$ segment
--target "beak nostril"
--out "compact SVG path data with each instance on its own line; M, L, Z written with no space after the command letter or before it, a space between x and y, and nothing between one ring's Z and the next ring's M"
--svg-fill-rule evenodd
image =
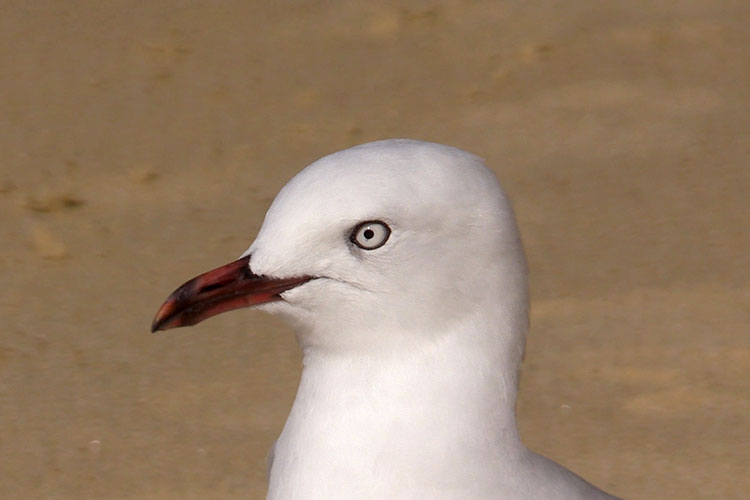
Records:
M207 293L217 289L221 288L230 283L230 281L225 281L227 282L222 282L210 283L205 285L198 290L198 293L201 294Z

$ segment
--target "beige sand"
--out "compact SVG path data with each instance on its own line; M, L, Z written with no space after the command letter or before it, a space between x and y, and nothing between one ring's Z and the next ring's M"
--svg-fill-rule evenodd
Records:
M407 2L401 7L375 7L372 2L315 3L221 2L199 5L167 0L138 2L3 2L0 18L0 273L0 497L4 499L202 499L261 498L265 489L264 454L282 425L296 388L300 359L292 334L282 323L249 310L225 315L195 327L153 336L148 331L151 317L168 292L192 275L233 259L249 245L275 192L299 169L322 154L373 139L402 136L453 144L484 156L501 177L516 206L531 265L534 308L518 411L526 443L616 494L635 499L745 499L750 489L750 162L750 3L738 1L631 2Z

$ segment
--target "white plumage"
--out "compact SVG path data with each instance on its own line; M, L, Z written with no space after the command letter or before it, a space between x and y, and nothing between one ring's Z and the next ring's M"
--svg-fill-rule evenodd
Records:
M568 470L526 449L520 441L514 413L520 366L528 323L527 269L512 208L493 173L477 157L455 148L412 140L388 140L358 146L320 159L293 178L274 200L255 242L239 260L198 276L174 291L156 315L152 330L195 324L215 314L252 305L286 317L294 326L305 358L297 398L271 456L269 500L455 499L539 500L544 499L605 499L610 497Z
M612 498L565 469L525 448L518 437L514 409L528 315L527 271L523 251L511 206L494 175L478 157L452 147L411 140L386 140L363 145L327 156L304 169L283 188L269 210L259 235L248 251L253 273L278 277L308 275L320 278L283 293L284 300L259 306L273 313L283 314L294 325L305 356L300 388L290 415L275 448L275 458L270 475L269 499L579 499ZM372 251L359 249L348 240L351 228L366 220L384 221L393 231L385 245Z

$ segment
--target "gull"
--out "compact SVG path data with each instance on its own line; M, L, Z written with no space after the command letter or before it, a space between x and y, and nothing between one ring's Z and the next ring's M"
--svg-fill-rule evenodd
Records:
M516 425L515 404L529 318L527 266L512 207L494 174L479 157L454 147L407 139L391 139L364 144L320 158L297 174L276 196L254 241L238 260L192 279L174 291L157 312L151 331L196 324L216 314L249 306L284 317L294 329L303 354L303 366L297 395L280 436L270 453L268 499L479 499L526 500L557 499L615 499L570 471L524 447Z

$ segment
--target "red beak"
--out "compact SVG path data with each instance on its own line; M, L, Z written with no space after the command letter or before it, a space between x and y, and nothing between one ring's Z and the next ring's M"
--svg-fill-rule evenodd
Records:
M249 267L250 255L195 277L172 292L157 312L151 327L152 332L173 328L194 325L212 316L235 309L282 300L281 293L309 281L311 277L275 279L253 274Z

